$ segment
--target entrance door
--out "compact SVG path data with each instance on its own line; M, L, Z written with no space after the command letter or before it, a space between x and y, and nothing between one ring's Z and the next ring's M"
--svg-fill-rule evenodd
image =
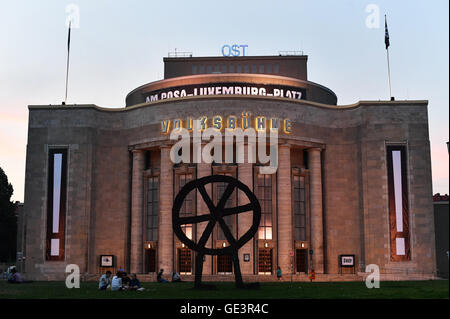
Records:
M145 250L146 254L146 267L147 273L157 272L156 271L156 250L154 249L147 249Z
M232 274L232 256L230 255L218 255L217 258L217 270L218 274Z
M190 249L186 248L182 248L178 249L178 265L179 273L182 274L188 275L192 274L192 253Z
M299 273L307 273L307 250L305 249L296 249L296 272Z
M272 274L272 249L268 248L263 248L259 249L259 274Z

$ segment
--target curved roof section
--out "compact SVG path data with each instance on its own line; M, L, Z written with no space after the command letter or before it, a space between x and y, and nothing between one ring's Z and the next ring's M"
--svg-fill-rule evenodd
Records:
M209 88L214 93L210 95L217 95L217 90L211 89L218 87L227 89L239 87L247 89L239 89L240 94L235 91L224 91L219 95L224 95L229 94L247 96L252 95L274 96L278 93L280 97L291 97L290 92L292 92L292 99L315 102L323 104L333 105L337 105L337 97L335 93L329 89L319 84L309 81L301 80L289 77L261 74L232 73L234 74L205 74L176 77L148 83L137 88L130 92L126 98L126 107L153 101L164 99L180 98L180 95L172 96L169 92L185 90L186 96L198 95L208 95L210 94L198 94ZM258 94L253 94L257 90Z

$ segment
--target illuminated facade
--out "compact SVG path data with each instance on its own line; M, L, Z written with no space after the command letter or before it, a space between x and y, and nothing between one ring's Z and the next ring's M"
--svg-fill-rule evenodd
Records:
M179 190L190 180L214 174L222 174L237 178L254 192L260 202L262 213L258 231L254 238L238 251L244 280L272 280L278 265L286 278L304 281L312 268L322 280L336 280L341 274L352 273L356 279L369 263L378 265L383 276L395 279L432 278L435 272L434 233L427 109L427 101L361 101L352 105L338 106L336 94L323 86L307 80L307 56L165 58L165 79L143 85L128 94L125 108L116 109L85 105L30 106L25 198L26 231L25 238L25 274L36 279L64 278L65 264L78 264L83 275L96 277L101 272L123 268L149 280L155 279L155 272L163 267L166 274L176 270L189 279L194 271L195 254L174 237L172 227L172 203ZM176 141L170 139L170 130L183 128L192 134L193 120L199 120L203 130L211 126L219 131L241 128L278 132L278 166L275 174L262 174L259 168L266 165L260 162L238 162L234 154L231 161L197 162L174 164L170 159L170 150ZM234 280L231 256L205 256L203 271L206 280ZM183 217L203 214L208 208L197 191L187 196L180 213ZM251 213L226 217L226 223L235 237L239 237L251 226ZM207 242L207 247L221 248L228 244L223 232L216 226ZM194 241L200 238L206 224L187 224L182 227L186 235ZM215 204L227 186L216 182L205 189ZM227 199L226 207L246 205L245 198L236 191ZM241 145L246 159L250 153L247 142Z

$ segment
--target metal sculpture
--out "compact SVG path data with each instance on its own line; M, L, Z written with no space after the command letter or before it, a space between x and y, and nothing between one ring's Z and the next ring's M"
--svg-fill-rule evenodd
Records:
M195 288L202 288L201 277L202 279L203 261L204 255L232 255L236 285L239 289L244 287L239 263L238 250L242 247L254 236L258 229L261 217L261 207L256 197L245 184L232 177L223 175L212 175L191 181L184 186L177 195L175 199L172 211L172 223L174 232L181 242L191 249L196 251L195 276ZM195 190L199 191L209 210L209 214L184 217L180 217L179 213L186 197L190 192ZM239 238L235 239L231 231L222 217L253 211L252 224L248 231ZM222 230L229 244L228 246L221 248L209 248L205 247L207 241L216 223L217 223ZM208 222L203 233L197 243L188 238L182 229L182 225L199 223ZM217 205L214 205L206 190L205 185L211 183L218 183L220 182L227 183L225 190ZM225 204L235 189L240 190L246 195L249 200L248 204L225 209Z

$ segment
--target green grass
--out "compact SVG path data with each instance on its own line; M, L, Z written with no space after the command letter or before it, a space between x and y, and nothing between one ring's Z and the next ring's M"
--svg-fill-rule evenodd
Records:
M96 282L82 282L80 289L67 289L64 282L34 282L30 284L9 284L4 281L0 281L0 299L11 298L27 299L32 298L68 298L72 299L125 298L177 299L216 298L226 299L235 298L271 298L314 299L329 298L360 299L381 298L385 299L406 298L428 298L432 299L443 298L449 298L449 280L437 280L435 281L382 282L379 289L367 289L364 282L317 282L311 283L307 282L287 283L262 283L259 289L250 290L236 289L233 283L215 283L217 290L193 290L193 283L170 283L166 284L150 283L142 283L146 290L142 292L130 291L114 292L110 291L98 291Z

